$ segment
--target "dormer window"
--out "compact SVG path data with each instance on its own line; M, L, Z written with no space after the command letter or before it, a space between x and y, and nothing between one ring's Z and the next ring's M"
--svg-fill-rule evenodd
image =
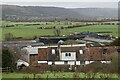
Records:
M55 54L55 49L52 49L52 54Z

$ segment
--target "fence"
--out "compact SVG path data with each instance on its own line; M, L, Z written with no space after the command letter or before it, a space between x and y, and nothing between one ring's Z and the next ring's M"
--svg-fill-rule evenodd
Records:
M7 68L0 68L0 71L5 72L10 72L10 67L5 67Z

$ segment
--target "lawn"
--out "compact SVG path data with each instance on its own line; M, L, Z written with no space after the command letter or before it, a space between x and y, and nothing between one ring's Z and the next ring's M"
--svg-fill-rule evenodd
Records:
M4 35L7 33L11 33L16 37L31 38L35 37L33 36L39 36L37 37L41 36L45 36L49 35L50 36L54 36L53 29L37 29L40 27L51 27L55 26L60 27L65 27L73 25L77 25L81 23L77 23L73 22L72 23L58 22L47 22L47 25L46 22L30 22L32 23L28 22L9 22L9 24L5 24L5 21L3 25L19 24L18 26L12 27L2 28L2 35L4 40ZM62 29L61 32L61 37L62 35L66 35L76 32L82 32L86 31L95 32L99 32L105 34L111 34L116 37L117 35L118 37L118 26L116 25L91 25L93 26L88 26L73 28ZM30 25L26 26L25 24L41 24L39 25Z
M35 74L30 74L16 73L10 73L6 74L8 73L3 73L2 76L2 78L93 78L91 77L96 78L118 78L118 74L108 74L98 73L94 74L92 73L88 73L84 74L86 73L82 73L68 72L51 72L53 73L49 73L37 74L33 75Z

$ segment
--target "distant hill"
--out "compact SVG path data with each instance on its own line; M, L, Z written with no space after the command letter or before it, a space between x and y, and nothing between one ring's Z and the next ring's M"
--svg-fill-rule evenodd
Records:
M116 8L76 8L78 9L74 9L72 10L80 14L83 14L87 17L100 18L117 18L118 16L118 9Z
M34 20L78 20L87 19L85 20L90 19L106 18L115 18L119 17L117 15L118 10L115 8L73 8L75 9L68 8L54 7L50 7L34 6L25 6L9 5L0 5L1 8L2 6L2 19L5 20L31 20L31 21Z

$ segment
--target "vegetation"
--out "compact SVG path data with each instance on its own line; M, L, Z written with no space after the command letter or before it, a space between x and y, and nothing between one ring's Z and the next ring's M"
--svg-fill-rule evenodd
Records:
M7 68L8 67L12 68L13 64L11 63L15 62L13 60L13 56L7 48L3 48L2 51L2 68Z
M83 31L97 32L103 34L111 34L116 37L117 35L118 37L118 26L116 25L92 25L82 26L80 25L84 23L74 22L30 22L32 23L28 22L5 22L7 21L3 22L2 29L2 36L4 41L5 39L5 35L6 33L10 33L14 35L14 37L19 38L17 37L21 38L25 38L27 39L32 38L33 40L34 36L38 37L43 36L49 36L60 35L58 36L66 35L76 32L85 32ZM56 26L58 27L56 28L61 30L57 30L58 33L56 34L56 30L55 30L54 26ZM15 25L12 27L8 27L4 25ZM76 24L77 26L77 27L75 26Z
M94 78L92 79L97 78L118 78L118 74L110 74L96 73L83 73L69 72L56 72L58 73L54 72L46 72L48 73L40 74L31 74L17 73L10 73L8 74L4 73L2 74L3 78L24 78L22 79L27 78L29 78L27 80L29 80L30 77L31 78L40 78L38 79L43 78Z
M14 38L14 37L12 33L6 33L5 36L5 40L7 41L15 39Z
M54 31L55 36L60 36L61 31L60 28L55 28Z
M2 68L7 69L9 68L9 71L12 72L16 70L16 60L18 60L18 56L19 54L18 53L14 53L12 50L5 47L3 47L2 50Z
M120 38L117 39L112 42L111 43L112 46L120 46Z

